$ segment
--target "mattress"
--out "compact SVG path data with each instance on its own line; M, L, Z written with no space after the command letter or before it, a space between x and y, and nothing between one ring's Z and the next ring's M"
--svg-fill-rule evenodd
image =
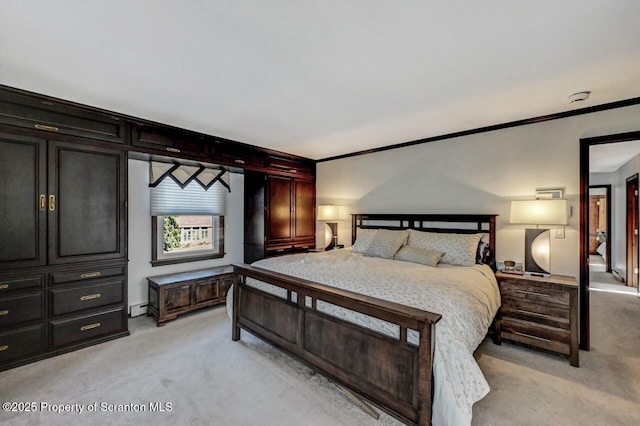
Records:
M472 405L489 393L489 386L473 356L475 350L484 338L500 304L499 290L492 270L486 265L459 267L440 264L436 267L395 260L367 257L344 249L320 253L300 254L266 259L253 263L254 266L274 271L439 314L443 316L436 326L436 335L434 353L434 394L432 422L435 426L446 425L470 425L472 416ZM399 337L398 326L318 300L317 306L318 310L393 337ZM286 299L286 290L248 279L247 284ZM410 329L407 336L409 343L418 344L418 333ZM232 307L229 297L227 304Z

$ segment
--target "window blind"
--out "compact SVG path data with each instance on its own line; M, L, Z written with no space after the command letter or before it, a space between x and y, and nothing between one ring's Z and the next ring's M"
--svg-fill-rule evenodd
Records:
M221 182L217 181L207 190L206 190L194 180L182 188L172 179L163 179L157 186L150 188L151 192L151 216L180 215L213 215L222 216L226 214L226 199L227 189Z

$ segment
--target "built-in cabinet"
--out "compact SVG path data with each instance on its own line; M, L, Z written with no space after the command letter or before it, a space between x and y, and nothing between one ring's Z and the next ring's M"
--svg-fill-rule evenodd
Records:
M315 247L315 182L312 176L306 176L294 177L253 172L245 172L245 262L249 263L267 257L298 252L305 252Z
M45 356L127 334L126 281L126 157L125 151L18 134L0 133L0 220L4 225L4 235L0 242L0 370Z
M0 371L5 369L128 334L127 327L127 158L162 161L184 161L190 164L216 164L246 175L245 184L245 249L246 261L313 248L315 239L315 162L305 158L103 110L0 85L0 223L4 224L0 247ZM221 302L231 281L224 279L214 285L212 281L194 286L189 296L190 307ZM178 290L167 303L181 303L183 294Z

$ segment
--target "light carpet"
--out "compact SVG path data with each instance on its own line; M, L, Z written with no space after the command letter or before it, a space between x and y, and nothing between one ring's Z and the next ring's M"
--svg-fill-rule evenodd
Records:
M184 425L395 425L397 420L383 414L378 422L362 412L328 380L243 332L241 342L231 342L231 326L223 306L184 316L160 328L147 316L130 320L131 336L0 373L0 401L36 402L36 412L0 412L0 423L15 425ZM633 325L640 316L640 300L632 296L599 292L591 294L592 314L592 351L580 353L581 368L571 367L566 359L508 343L498 346L486 339L475 355L491 387L490 394L474 406L474 425L640 425L640 329ZM69 404L68 409L83 408L83 412L56 413L54 404ZM108 411L127 408L146 411L128 412Z

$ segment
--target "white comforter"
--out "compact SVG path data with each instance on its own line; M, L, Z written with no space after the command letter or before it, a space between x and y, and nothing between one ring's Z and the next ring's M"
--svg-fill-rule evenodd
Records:
M472 416L472 405L489 393L489 386L472 354L483 339L500 304L499 290L494 276L489 266L457 267L441 265L435 268L407 262L367 257L345 250L334 250L329 252L286 256L267 259L255 262L254 266L275 271L440 314L442 318L436 326L436 344L434 358L434 400L432 421L435 426L448 425L470 425ZM393 336L399 335L396 326L325 303L318 302L318 309L328 313ZM417 333L407 335L410 342L417 344ZM268 291L263 283L259 286ZM272 288L270 292L279 293Z

